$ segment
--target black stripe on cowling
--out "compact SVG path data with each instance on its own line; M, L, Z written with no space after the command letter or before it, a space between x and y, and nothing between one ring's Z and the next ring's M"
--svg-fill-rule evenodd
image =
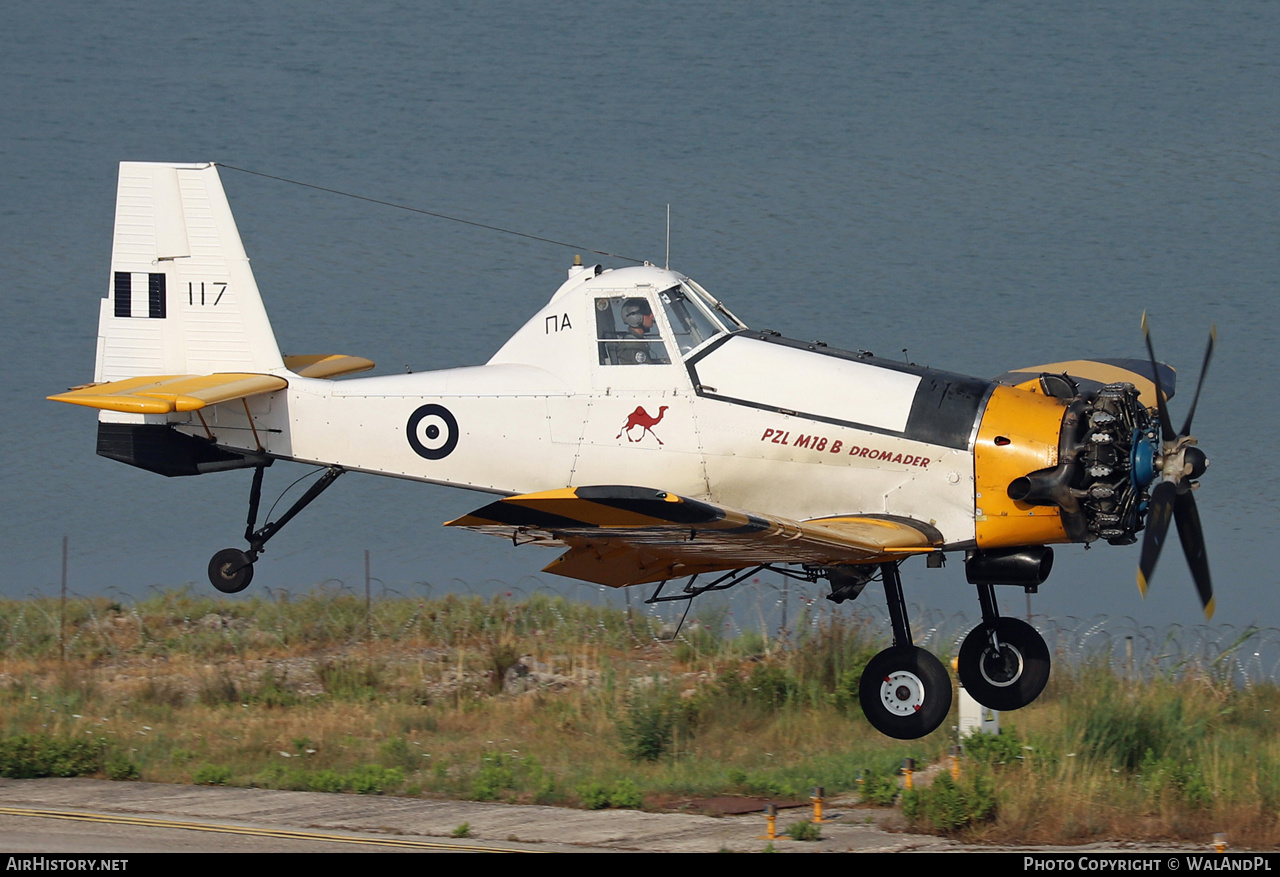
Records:
M131 317L131 302L132 280L130 272L114 272L114 317Z
M943 372L923 371L911 408L904 437L914 440L957 449L968 449L976 421L993 386L990 381Z
M709 524L724 518L723 511L712 505L681 497L679 502L669 502L667 493L651 489L627 486L588 486L575 489L575 494L579 498L612 508L635 513L676 524Z

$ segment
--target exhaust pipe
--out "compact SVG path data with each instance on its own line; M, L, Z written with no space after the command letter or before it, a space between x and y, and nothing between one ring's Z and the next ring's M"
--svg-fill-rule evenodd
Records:
M1043 469L1015 479L1008 485L1007 492L1008 496L1015 501L1038 506L1057 506L1069 514L1077 514L1080 508L1078 499L1073 493L1069 485L1074 478L1077 467L1073 462L1066 462L1052 469Z

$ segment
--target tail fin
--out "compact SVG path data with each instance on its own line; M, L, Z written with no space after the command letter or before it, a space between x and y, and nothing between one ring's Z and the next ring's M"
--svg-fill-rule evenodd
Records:
M109 296L101 302L95 381L102 382L151 375L205 375L222 372L265 373L284 365L214 164L164 164L125 162L120 164Z

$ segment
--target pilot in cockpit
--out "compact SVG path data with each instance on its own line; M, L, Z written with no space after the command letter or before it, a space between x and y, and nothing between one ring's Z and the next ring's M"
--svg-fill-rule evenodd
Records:
M625 298L617 296L595 299L598 347L601 365L666 364L670 362L663 336L651 305L646 298L637 296Z
M661 345L661 341L655 327L655 320L651 307L645 298L629 298L622 304L621 315L626 329L623 337L628 341L656 341L656 346L645 344L627 344L623 351L624 361L639 363L654 363L667 361Z

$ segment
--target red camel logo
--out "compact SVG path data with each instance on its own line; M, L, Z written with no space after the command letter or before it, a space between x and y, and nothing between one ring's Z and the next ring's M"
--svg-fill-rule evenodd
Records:
M661 422L665 412L669 406L661 406L656 417L649 415L642 406L638 406L628 417L624 426L615 438L620 438L625 434L630 442L642 441L646 432L656 439L660 446L664 443L652 432L651 427ZM630 432L637 426L643 430L639 439L633 439Z

